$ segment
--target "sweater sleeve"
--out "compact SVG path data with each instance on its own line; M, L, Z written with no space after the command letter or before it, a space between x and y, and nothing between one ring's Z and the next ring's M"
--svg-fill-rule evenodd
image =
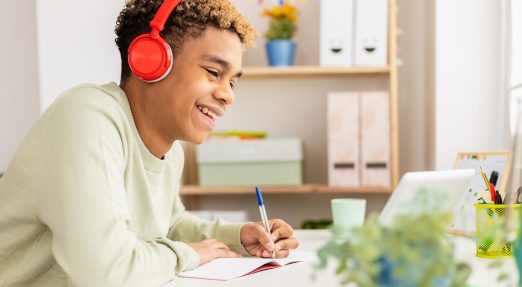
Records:
M241 227L246 223L230 223L220 219L216 219L212 221L203 220L184 210L179 210L174 216L174 222L169 231L168 239L185 242L197 242L209 238L214 238L220 240L236 252L238 252L245 256L249 255L242 245L240 239L240 233Z
M230 247L231 249L244 255L249 255L242 245L240 239L240 230L245 223L230 223L220 219L218 219L211 221L201 219L187 211L180 199L179 194L175 194L172 212L171 225L168 236L172 240L186 242L197 242L205 239L212 238L218 239ZM183 166L184 162L184 158L179 156L176 160L176 166ZM182 155L182 151L176 153ZM175 148L181 149L180 145ZM180 173L177 177L181 177ZM179 185L177 189L179 191Z
M176 272L191 268L198 263L186 259L195 257L195 251L183 243L173 241L165 237L144 241L136 237L129 229L130 219L124 183L125 165L125 138L129 136L120 127L124 117L112 116L122 111L106 96L98 96L95 92L84 100L78 100L73 97L61 98L44 116L46 120L43 134L40 139L40 146L35 162L38 175L35 179L35 192L37 199L40 220L48 226L52 233L52 251L55 259L68 276L69 283L74 286L158 286L174 278Z

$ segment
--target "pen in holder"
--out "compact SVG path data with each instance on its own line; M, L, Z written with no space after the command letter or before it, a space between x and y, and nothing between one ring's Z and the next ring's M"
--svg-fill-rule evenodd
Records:
M487 258L499 258L512 256L514 243L509 240L507 234L511 231L515 231L518 237L520 218L520 204L475 204L476 210L476 256Z

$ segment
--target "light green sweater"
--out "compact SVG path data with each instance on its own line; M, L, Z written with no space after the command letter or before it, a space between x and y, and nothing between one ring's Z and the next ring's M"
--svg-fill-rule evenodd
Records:
M176 273L196 267L199 262L199 255L184 242L194 242L209 238L216 238L224 242L234 250L246 254L239 241L240 224L231 224L220 221L209 222L199 219L185 211L179 196L179 186L184 160L180 143L176 142L163 160L154 157L143 144L136 129L126 95L114 82L103 86L82 85L65 92L44 114L33 128L16 154L0 183L0 286L151 286L159 286L173 278Z

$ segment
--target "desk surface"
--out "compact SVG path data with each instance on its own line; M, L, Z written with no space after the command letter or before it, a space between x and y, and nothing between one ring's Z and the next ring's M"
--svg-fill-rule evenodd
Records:
M334 267L328 269L316 271L313 266L313 262L303 262L285 266L281 268L272 269L228 281L203 280L199 279L177 278L163 287L189 286L194 287L228 286L232 287L237 286L259 287L274 286L317 287L329 286L330 287L341 286L334 274ZM495 260L489 259L475 257L475 245L474 241L463 238L456 238L456 256L459 260L467 262L472 266L472 274L468 281L470 287L487 286L495 286L499 287L506 286L515 287L518 279L516 264L512 258L504 259L499 259L502 264L502 268L496 268L494 272L489 271L488 265ZM326 231L296 230L295 235L300 241L300 250L311 251L315 251L326 241L330 238L330 233ZM497 277L501 270L512 274L509 279L500 283L497 282ZM311 279L311 275L316 272L316 280Z

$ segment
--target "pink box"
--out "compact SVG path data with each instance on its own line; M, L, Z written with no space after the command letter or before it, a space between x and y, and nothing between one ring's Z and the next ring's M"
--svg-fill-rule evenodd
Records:
M359 153L359 96L357 92L329 92L327 99L327 112L328 166L328 181L329 185L340 186L359 186L360 182Z
M389 187L391 184L390 161L390 118L389 97L388 92L382 91L369 91L360 93L361 99L361 161L361 182L362 186L382 186Z

